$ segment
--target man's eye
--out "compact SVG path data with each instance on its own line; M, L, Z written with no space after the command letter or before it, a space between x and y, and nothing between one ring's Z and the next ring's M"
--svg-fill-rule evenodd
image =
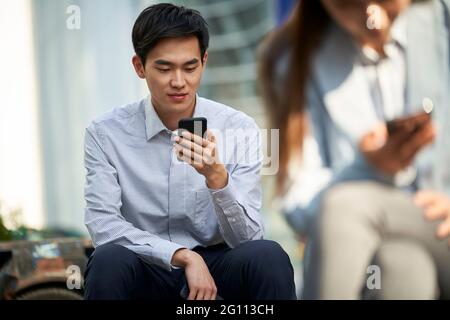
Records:
M164 73L170 71L170 69L167 69L157 68L157 70Z
M196 70L196 67L191 67L193 68L186 68L184 69L188 72L192 72Z

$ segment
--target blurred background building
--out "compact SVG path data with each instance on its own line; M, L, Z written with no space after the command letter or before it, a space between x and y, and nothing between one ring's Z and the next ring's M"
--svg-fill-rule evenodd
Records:
M0 38L3 44L0 54L0 157L0 201L6 207L22 209L24 224L37 228L52 227L74 230L86 235L83 223L84 205L83 193L85 174L83 158L84 129L92 119L114 107L141 99L149 92L145 84L136 77L131 62L132 55L131 30L135 20L143 8L159 1L137 0L3 0L0 15ZM203 79L200 95L228 104L254 117L262 128L267 128L256 84L256 50L263 37L287 16L295 0L181 0L172 2L195 8L201 12L209 24L211 35L208 66ZM279 241L295 261L299 256L296 241L280 216L271 206L273 177L265 176L263 214L266 221L267 237Z

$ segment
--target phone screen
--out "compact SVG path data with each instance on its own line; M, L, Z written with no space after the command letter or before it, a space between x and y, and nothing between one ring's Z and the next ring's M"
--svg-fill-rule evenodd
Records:
M205 133L207 129L207 119L203 117L197 117L193 118L185 118L180 120L178 125L179 129L183 129L188 131L193 134L203 137L205 137Z

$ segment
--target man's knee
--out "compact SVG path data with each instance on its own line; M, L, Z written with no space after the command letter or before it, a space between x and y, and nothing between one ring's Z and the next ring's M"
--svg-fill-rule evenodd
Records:
M288 255L277 242L266 240L255 240L242 245L244 250L242 251L243 269L247 276L250 284L252 298L261 299L296 299L295 290L294 271Z
M245 246L244 255L247 259L250 264L257 266L260 271L266 271L272 273L272 274L282 270L292 269L289 257L283 249L277 242L269 240L256 240L250 241L241 246Z
M135 253L128 249L122 246L114 244L105 244L97 247L89 259L85 276L85 299L91 300L92 299L127 299L131 298L134 276L139 267L139 259Z
M135 264L139 262L138 258L136 254L130 250L120 245L109 243L96 247L93 253L89 259L88 264L88 273L115 273L121 270L127 269Z

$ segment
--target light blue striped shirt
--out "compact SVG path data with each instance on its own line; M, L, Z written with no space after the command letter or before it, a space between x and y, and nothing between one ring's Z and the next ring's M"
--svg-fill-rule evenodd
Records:
M197 96L194 117L207 117L209 129L216 135L220 159L224 164L229 174L228 184L221 190L208 189L204 177L188 164L178 161L173 151L173 133L166 128L157 115L148 97L136 103L113 109L91 123L86 130L85 141L85 166L87 171L85 190L85 223L95 246L107 243L114 243L127 247L146 260L171 270L171 260L175 251L181 248L193 248L197 246L208 246L223 242L232 247L249 240L261 239L265 231L260 214L261 202L260 170L262 165L261 148L261 139L257 125L250 117L229 107Z

